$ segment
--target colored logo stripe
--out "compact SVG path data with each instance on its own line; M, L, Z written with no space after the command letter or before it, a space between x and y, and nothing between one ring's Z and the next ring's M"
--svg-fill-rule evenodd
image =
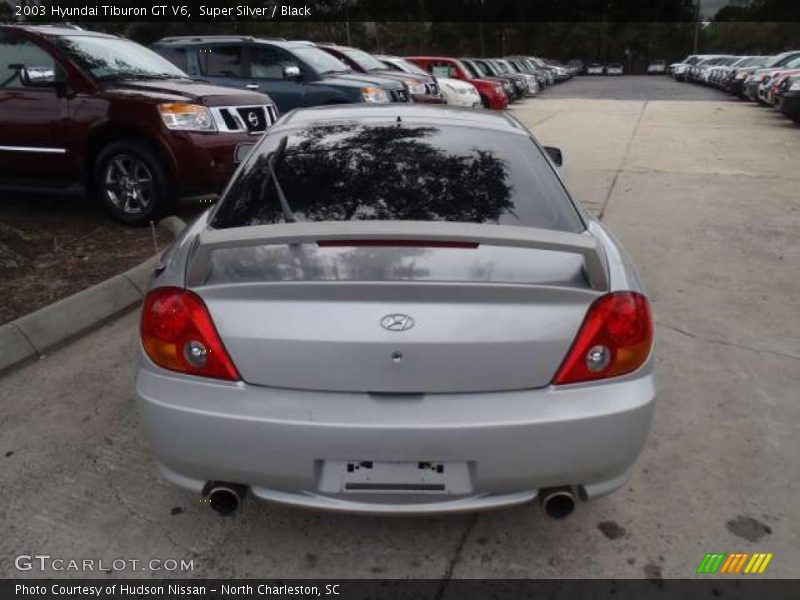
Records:
M740 573L745 563L749 556L749 553L741 553L740 558L734 569L733 573Z
M737 574L741 573L748 574L760 574L764 572L767 566L773 557L773 553L755 553L751 555L750 553L706 553L696 571L697 573L708 574Z
M731 553L719 573L730 573L728 574L738 573L742 568L750 553Z
M697 569L696 573L704 573L711 574L716 573L726 556L726 553L707 553Z
M726 573L730 572L730 569L733 563L735 563L738 555L734 553L731 554L730 553L720 569L720 573Z
M771 561L773 554L771 553L758 553L754 554L744 571L744 573L749 574L763 573L767 565Z

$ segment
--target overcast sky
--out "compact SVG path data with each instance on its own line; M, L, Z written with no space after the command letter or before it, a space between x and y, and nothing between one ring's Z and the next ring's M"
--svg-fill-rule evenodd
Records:
M701 17L708 18L713 17L719 9L728 4L729 0L700 0L700 11Z

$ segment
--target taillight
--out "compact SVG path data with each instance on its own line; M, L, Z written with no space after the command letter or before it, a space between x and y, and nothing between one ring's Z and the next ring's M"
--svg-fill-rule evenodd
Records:
M156 364L166 369L187 374L232 381L241 379L220 339L212 320L203 301L193 292L178 287L166 287L153 290L145 296L140 325L141 342L147 355Z
M646 361L651 351L653 330L648 301L643 295L633 292L618 292L605 295L595 301L589 309L572 347L553 380L554 385L584 382L618 376L634 371Z

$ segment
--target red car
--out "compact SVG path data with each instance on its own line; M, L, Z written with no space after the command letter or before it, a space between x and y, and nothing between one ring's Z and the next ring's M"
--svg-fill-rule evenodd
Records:
M475 86L479 93L484 107L496 110L503 110L508 106L509 100L501 85L497 82L474 78L463 64L458 59L446 57L418 56L404 57L436 76L459 79L470 83Z
M67 27L41 26L0 26L0 188L79 193L86 191L103 203L115 218L127 224L143 224L169 212L179 196L220 192L241 160L277 118L277 111L270 97L256 92L215 86L192 79L159 55L124 38Z

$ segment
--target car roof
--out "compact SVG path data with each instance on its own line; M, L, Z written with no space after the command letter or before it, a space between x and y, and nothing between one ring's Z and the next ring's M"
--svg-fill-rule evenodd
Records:
M462 60L451 56L423 55L410 55L403 58L410 59L418 59L434 61L457 61Z
M0 25L0 28L19 29L31 33L43 35L58 36L81 36L118 39L118 36L94 31L84 30L79 27L66 24L59 25Z
M328 124L338 121L364 120L374 123L384 121L388 124L400 122L404 124L412 123L417 124L421 123L478 128L530 136L530 132L515 119L506 113L485 111L451 106L429 106L422 104L391 103L384 105L355 104L331 105L300 109L288 113L271 131L272 133L284 129L290 130L304 127L321 122Z
M271 45L289 49L303 47L311 47L316 45L312 42L308 41L289 41L284 38L259 37L246 35L208 35L204 36L174 36L166 37L154 42L154 45L195 45L213 43L245 42L249 43Z
M247 35L221 34L223 35L196 35L168 36L160 39L155 43L200 43L215 42L246 41L287 41L283 37L258 37Z

